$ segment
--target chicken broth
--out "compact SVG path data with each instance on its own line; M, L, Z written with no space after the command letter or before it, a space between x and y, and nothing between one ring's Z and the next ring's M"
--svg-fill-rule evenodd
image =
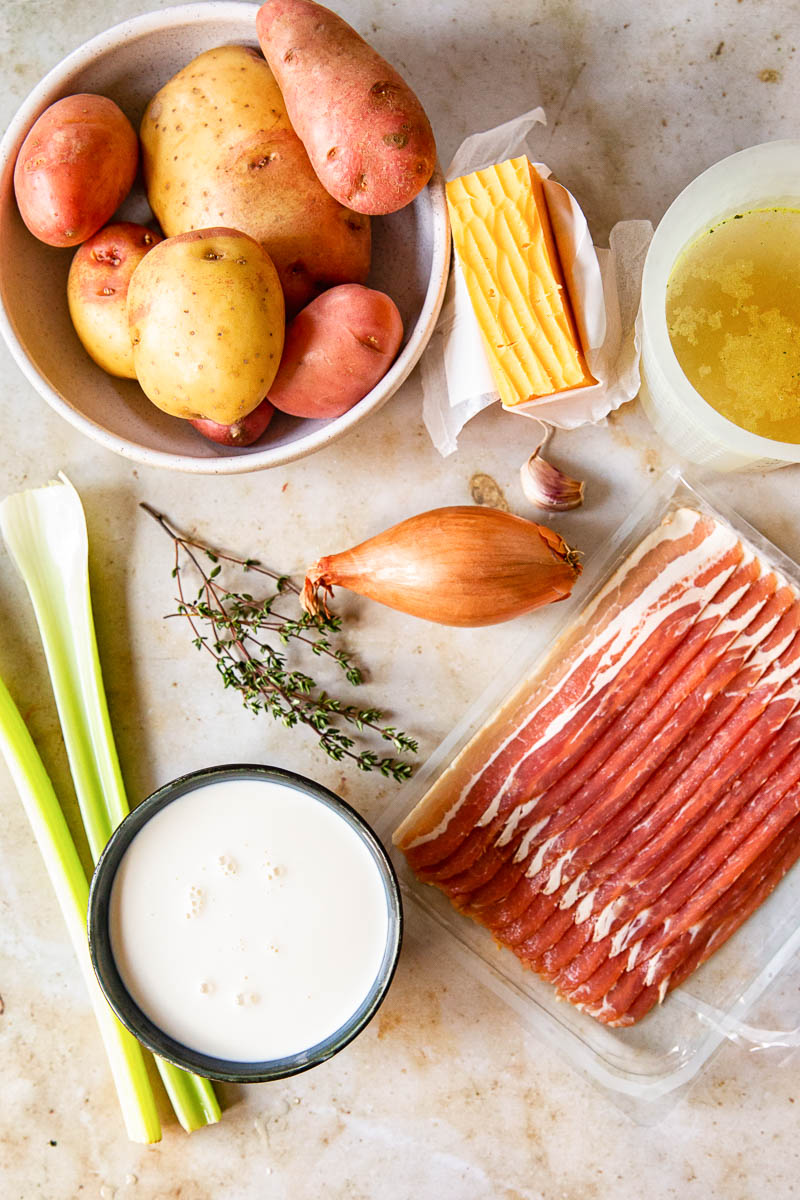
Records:
M778 441L800 444L800 211L786 208L768 208L740 213L713 226L688 247L674 266L667 288L666 311L670 339L681 369L697 392L723 416L747 431Z

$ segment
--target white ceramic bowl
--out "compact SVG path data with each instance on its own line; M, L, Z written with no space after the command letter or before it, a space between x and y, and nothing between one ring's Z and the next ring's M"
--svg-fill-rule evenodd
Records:
M171 76L203 50L229 43L257 44L255 29L256 4L215 2L170 8L133 18L93 38L52 69L21 106L0 145L0 328L20 368L47 402L80 431L111 450L144 464L205 474L238 473L282 464L306 456L346 433L389 399L411 372L432 333L442 302L449 264L449 232L443 180L439 170L413 204L393 215L373 219L373 262L369 283L393 296L404 319L405 341L391 370L367 396L342 417L327 421L303 421L277 413L260 445L237 450L217 446L200 436L189 423L163 413L147 400L137 383L108 376L86 354L72 329L66 302L66 282L72 251L45 246L27 231L18 213L13 192L13 169L18 150L32 123L45 108L66 94L97 92L115 100L137 127L149 99ZM139 181L120 211L122 219L145 221L152 219Z

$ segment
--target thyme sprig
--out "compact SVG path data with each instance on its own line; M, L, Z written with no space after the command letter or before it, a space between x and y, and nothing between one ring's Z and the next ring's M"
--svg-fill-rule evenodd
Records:
M237 689L250 712L265 712L288 728L301 724L313 730L323 751L335 762L350 758L363 771L377 770L399 782L410 777L414 766L404 759L357 747L355 738L345 731L347 724L360 734L371 733L392 744L398 754L416 754L419 744L402 731L385 723L382 709L346 704L321 688L309 673L289 664L285 647L297 642L305 652L332 660L353 687L363 683L362 673L346 651L335 646L332 639L341 632L342 618L330 613L309 614L298 610L298 616L287 613L280 601L299 597L300 589L289 576L272 571L255 558L238 558L179 532L165 515L142 501L141 506L173 541L175 558L172 573L177 585L176 610L167 617L184 617L191 628L194 647L211 655L226 687ZM222 572L225 566L260 575L271 581L274 588L264 597L231 590L223 583ZM190 563L200 581L196 596L187 592L184 573Z

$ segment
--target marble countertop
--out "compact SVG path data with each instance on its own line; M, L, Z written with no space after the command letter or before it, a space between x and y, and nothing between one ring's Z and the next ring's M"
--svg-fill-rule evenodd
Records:
M336 1058L306 1075L276 1084L220 1088L226 1110L221 1124L188 1137L172 1123L156 1148L128 1144L88 1003L46 875L5 769L0 772L0 1193L5 1200L89 1198L100 1200L301 1200L305 1197L394 1200L589 1200L593 1197L720 1198L735 1200L794 1195L798 1176L796 1067L784 1052L756 1055L726 1044L688 1094L653 1126L634 1122L566 1064L551 1045L524 1032L509 1008L443 957L440 939L410 913L406 943L391 994L368 1030ZM517 477L523 450L517 418L489 409L465 428L456 455L440 460L422 425L418 372L383 410L344 440L311 458L271 472L207 480L136 467L86 441L48 409L0 347L2 494L45 481L64 468L81 492L88 516L98 637L124 774L132 801L181 772L220 761L270 761L311 773L377 820L394 787L322 760L310 740L245 713L172 622L162 622L172 593L168 545L136 507L143 498L215 540L291 570L425 507L469 501L469 479L478 470L494 476L516 512L527 512ZM429 110L445 163L464 136L542 103L550 121L535 148L582 202L599 245L619 218L659 218L674 195L706 165L749 144L795 134L800 72L800 8L795 0L724 0L643 5L636 0L428 0L341 0L339 10L407 75ZM424 755L439 743L537 618L485 630L439 629L354 600L346 602L360 656L372 666L368 696L390 698L396 723L419 734ZM570 474L587 479L587 507L554 522L568 540L587 549L612 530L644 488L670 461L634 402L604 425L557 436L557 455ZM45 71L83 40L147 6L134 0L78 0L67 9L48 0L6 0L0 13L1 125ZM65 756L30 608L4 552L0 556L0 673L16 697L61 791L70 796ZM718 491L787 552L800 559L800 467L721 480ZM798 983L783 985L789 1011Z

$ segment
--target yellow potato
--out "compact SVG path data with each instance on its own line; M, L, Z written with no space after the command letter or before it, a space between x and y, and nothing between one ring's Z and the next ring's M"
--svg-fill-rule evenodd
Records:
M197 228L223 225L244 231L261 243L276 265L290 313L295 313L324 288L346 282L364 283L369 270L371 250L370 218L351 211L330 196L317 178L300 139L291 126L282 97L268 64L256 50L233 44L204 52L174 76L150 101L141 125L144 176L150 205L168 237Z
M249 236L229 228L213 228L189 232L163 241L146 255L134 272L128 291L128 318L136 376L144 392L156 406L173 415L190 419L207 419L227 426L239 421L259 405L271 385L280 362L284 336L284 302L277 274L268 254Z
M127 318L127 292L134 271L146 253L163 240L160 235L141 225L126 222L107 225L82 244L74 256L69 272L67 292L69 312L78 337L89 355L106 372L122 378L135 378L132 349Z

